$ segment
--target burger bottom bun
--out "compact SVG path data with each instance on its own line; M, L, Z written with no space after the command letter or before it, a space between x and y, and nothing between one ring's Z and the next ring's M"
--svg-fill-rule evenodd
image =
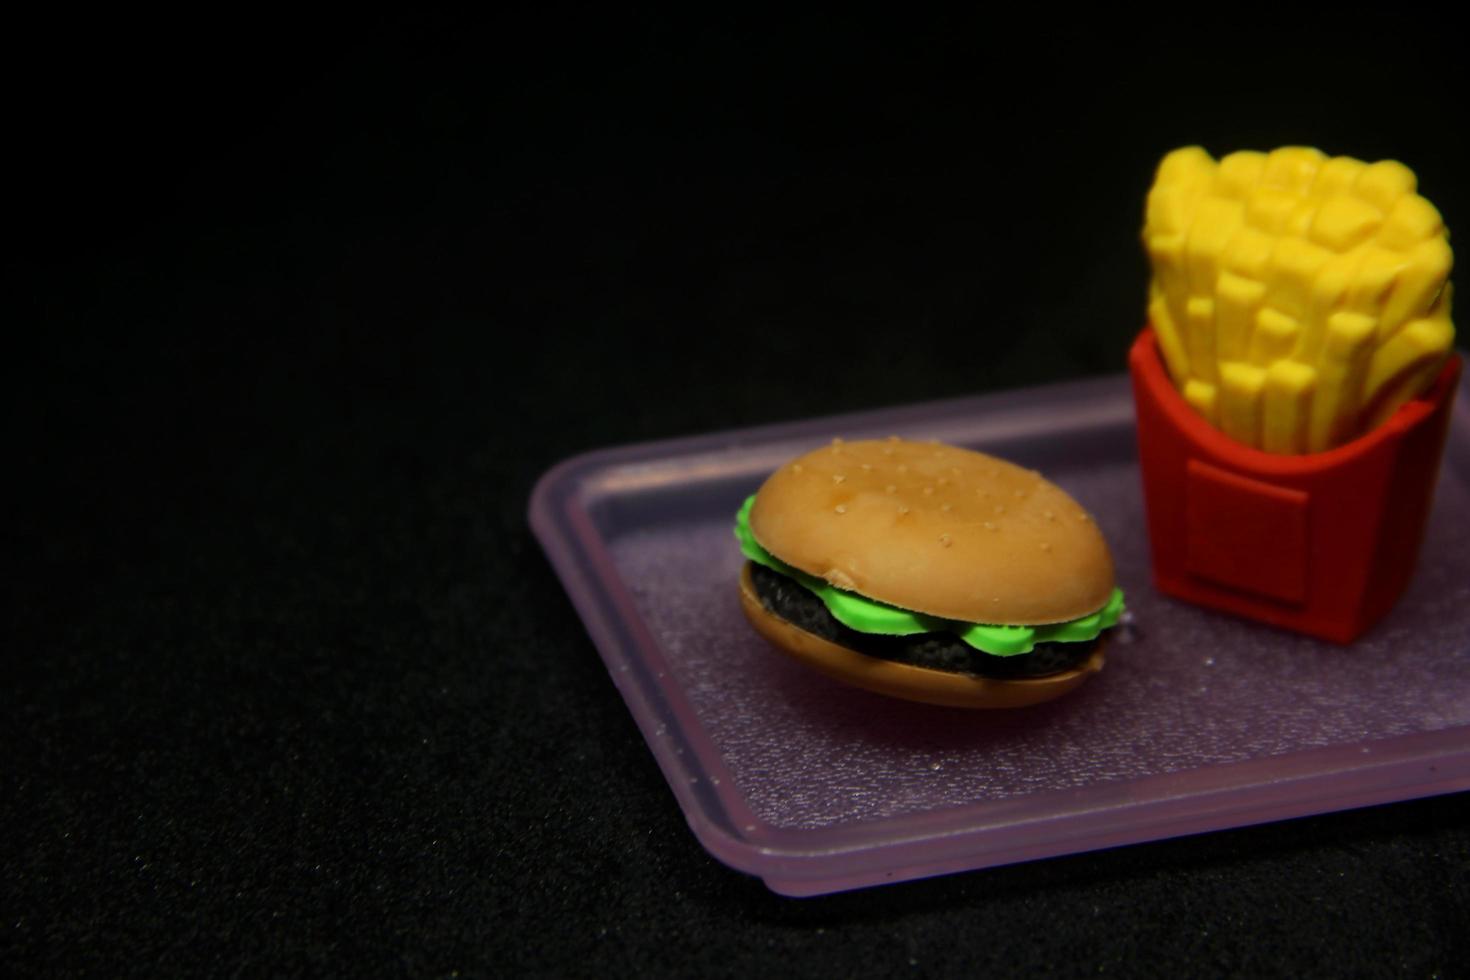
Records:
M814 635L778 617L765 608L756 593L747 564L742 571L740 585L742 609L756 630L774 645L801 662L841 682L877 693L907 700L954 707L984 709L1025 707L1063 696L1103 669L1103 641L1100 637L1090 657L1075 669L1040 678L996 679L908 665L862 654Z

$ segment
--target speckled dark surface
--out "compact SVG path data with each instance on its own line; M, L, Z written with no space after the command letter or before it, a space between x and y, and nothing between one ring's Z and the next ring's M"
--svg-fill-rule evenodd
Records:
M1135 241L1141 199L1159 154L1189 140L1219 151L1292 142L1409 162L1453 229L1470 226L1454 39L1422 28L1264 45L1243 33L1156 51L1103 46L1086 26L1001 31L990 18L922 25L811 18L778 25L643 23L620 11L604 23L187 24L154 23L127 17L17 27L7 67L12 198L6 271L4 603L0 693L0 972L28 975L699 975L804 974L1453 976L1464 970L1470 901L1470 804L1464 794L805 901L782 899L703 853L524 521L532 482L557 460L595 447L1117 372L1140 317L1145 269ZM1290 684L1292 663L1257 664Z

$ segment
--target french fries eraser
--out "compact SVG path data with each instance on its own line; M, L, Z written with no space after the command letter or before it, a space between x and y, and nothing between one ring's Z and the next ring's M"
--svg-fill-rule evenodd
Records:
M1156 588L1190 602L1344 644L1355 639L1391 610L1412 575L1428 515L1460 370L1450 309L1452 254L1442 216L1419 192L1414 172L1397 161L1369 163L1304 147L1232 153L1216 161L1200 147L1186 147L1164 157L1145 206L1143 244L1151 263L1146 326L1130 352L1145 505Z

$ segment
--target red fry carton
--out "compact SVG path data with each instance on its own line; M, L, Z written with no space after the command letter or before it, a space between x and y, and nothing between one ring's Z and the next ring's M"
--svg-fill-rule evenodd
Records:
M1353 441L1324 452L1293 456L1272 454L1238 443L1211 426L1185 402L1168 375L1151 329L1145 327L1132 346L1129 359L1136 408L1139 454L1155 585L1163 594L1342 644L1354 640L1390 611L1411 578L1428 516L1461 365L1452 355L1425 393L1401 406L1385 423Z

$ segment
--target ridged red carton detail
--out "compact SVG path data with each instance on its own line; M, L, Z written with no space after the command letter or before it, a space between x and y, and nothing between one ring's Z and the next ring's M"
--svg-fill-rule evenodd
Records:
M1150 328L1142 330L1129 355L1137 423L1138 446L1155 586L1166 595L1339 643L1350 643L1386 614L1405 589L1413 573L1430 508L1461 364L1453 354L1428 390L1367 435L1327 452L1293 456L1270 454L1232 440L1206 422L1184 401L1167 374Z

